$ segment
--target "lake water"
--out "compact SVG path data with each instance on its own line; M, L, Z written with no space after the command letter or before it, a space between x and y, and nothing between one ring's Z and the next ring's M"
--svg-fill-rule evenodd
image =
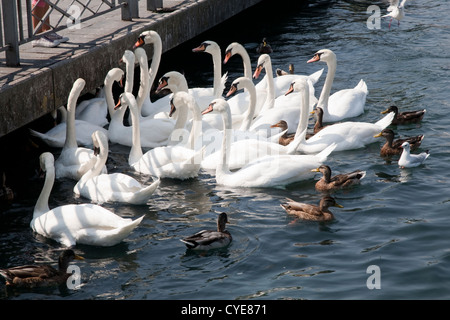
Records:
M190 87L212 84L212 64L208 55L190 52L204 40L215 40L223 51L230 42L238 41L248 48L254 70L258 56L254 49L264 36L275 50L271 55L273 67L287 70L289 63L294 64L296 73L309 74L327 66L322 63L306 64L318 49L329 48L337 54L338 64L332 91L353 87L363 78L369 89L365 113L354 120L374 122L381 118L381 111L394 103L402 111L426 108L427 112L421 124L392 126L397 136L426 135L419 151L429 150L431 155L423 166L409 169L399 169L396 158L387 161L378 154L385 139L361 149L332 153L327 162L335 174L360 169L368 172L360 185L333 193L342 208L331 208L337 219L328 223L302 221L287 215L280 205L286 197L317 205L322 195L314 189L315 178L280 189L244 188L231 189L216 185L214 175L203 171L197 179L185 181L164 180L147 206L103 205L120 215L135 217L145 214L143 222L127 239L117 246L106 248L77 245L74 250L86 259L77 263L81 271L81 287L76 290L43 290L31 292L13 292L4 290L4 282L0 282L0 299L92 299L155 300L312 299L450 299L448 268L450 264L450 152L449 84L450 68L450 2L416 0L406 2L406 15L398 27L396 22L388 29L389 19L381 18L379 30L368 28L367 20L374 12L366 13L369 5L376 4L384 15L388 6L380 1L329 1L306 9L259 6L221 25L163 56L160 74L172 70L185 71ZM61 245L32 233L29 223L43 180L31 175L24 183L27 192L0 216L0 268L56 259ZM205 228L214 228L218 212L226 212L230 220L228 228L234 240L226 249L200 254L188 251L179 239ZM89 201L72 196L73 181L64 180L55 182L49 207ZM128 148L112 144L108 166L111 172L126 172L146 183L148 177L134 175L127 165ZM243 73L241 58L234 57L222 69L228 72L228 84ZM318 98L327 69L315 87ZM378 289L369 284L380 284Z

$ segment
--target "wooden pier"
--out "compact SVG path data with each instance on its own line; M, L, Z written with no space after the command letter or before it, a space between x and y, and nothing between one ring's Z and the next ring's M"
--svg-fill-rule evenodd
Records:
M125 22L116 10L81 23L80 28L64 29L57 33L70 38L68 42L60 44L57 48L32 47L31 43L26 43L20 46L20 57L21 63L19 67L6 67L5 60L0 54L0 133L0 138L26 125L65 104L73 82L80 77L86 80L85 93L101 86L108 71L114 67L119 67L118 62L126 49L131 49L139 34L146 30L155 30L160 34L165 52L185 42L241 12L257 4L263 0L179 0L163 1L165 8L171 9L160 12L148 11L145 1L139 1L139 17Z

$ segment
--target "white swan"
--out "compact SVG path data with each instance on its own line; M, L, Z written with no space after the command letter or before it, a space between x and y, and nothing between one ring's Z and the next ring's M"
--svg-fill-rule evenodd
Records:
M130 152L128 162L131 167L138 172L156 176L160 178L187 179L192 178L197 176L200 169L201 160L203 149L197 151L195 147L196 138L201 131L201 120L197 115L188 141L188 145L179 145L155 148L150 150L143 154L140 142L139 122L135 121L138 116L137 105L134 96L130 93L125 92L120 96L120 100L117 106L122 108L129 107L132 113L133 121L133 143ZM193 109L193 105L195 101L190 95L184 92L178 92L173 98L173 104L179 107L186 105Z
M49 197L54 183L55 176L54 159L51 153L45 152L40 157L40 165L42 170L46 173L44 185L35 206L33 213L33 218L29 225L33 231L45 237L53 239L65 246L70 247L78 244L82 244L100 246L112 246L117 244L124 240L143 219L144 216L134 220L123 218L104 208L98 205L90 204L71 204L60 206L50 210L48 204Z
M104 88L100 88L100 89L96 97L81 102L77 105L75 113L75 119L79 120L83 120L89 122L98 126L103 127L109 123L107 117L108 112L106 100L104 92Z
M167 144L168 139L175 127L175 121L172 119L149 119L145 121L140 121L141 123L139 127L141 132L141 146L147 148L153 148ZM109 132L109 138L111 142L131 147L132 145L132 134L133 130L132 126L125 126L123 123L125 108L121 108L113 112L108 130ZM135 54L129 50L125 50L124 54L122 58L126 65L126 81L124 91L131 93L133 85ZM109 89L105 91L105 95L112 95ZM109 110L110 109L115 107L108 106ZM140 116L136 119L140 120Z
M390 125L394 117L394 111L375 123L361 122L356 122L350 121L328 125L307 140L305 139L308 122L307 117L301 117L296 134L300 131L302 132L299 138L300 142L297 149L298 152L310 154L320 152L332 144L336 144L335 151L351 150L361 148L368 144L376 142L375 135L385 128ZM309 91L304 81L296 81L294 84L295 89L307 96ZM301 114L306 114L308 111L303 104Z
M159 179L149 185L145 186L132 177L128 175L121 173L101 174L101 169L106 163L108 156L108 138L101 131L95 131L92 136L94 150L98 150L97 160L93 168L85 173L73 188L75 194L89 199L97 203L112 202L119 202L138 205L145 205L160 183Z
M405 168L416 167L424 163L425 161L429 156L430 155L428 151L419 153L420 154L411 154L410 151L410 146L409 142L404 142L402 145L403 150L400 157L398 161L398 164L400 168Z
M152 30L142 32L134 46L134 50L146 44L150 44L153 45L153 51L150 68L148 68L148 73L145 73L146 67L141 64L141 82L146 81L145 85L148 85L148 88L140 88L138 95L137 102L140 107L141 115L146 118L152 118L161 113L167 112L171 98L169 95L152 102L150 98L150 91L153 83L154 83L160 64L162 52L162 42L158 32ZM138 58L138 51L135 50L136 57ZM145 55L146 62L147 60L147 56ZM146 78L143 78L145 74Z
M328 70L325 82L321 92L317 106L322 108L324 113L323 118L323 122L334 122L349 118L356 117L364 113L366 100L368 92L366 83L362 80L352 89L346 89L335 92L334 94L330 96L331 88L335 77L337 62L335 53L328 49L321 49L307 62L309 63L319 61L327 62Z
M93 166L95 162L95 158L93 150L78 146L76 139L76 130L81 128L75 128L75 115L74 115L77 99L85 85L85 80L80 78L75 81L68 97L67 110L68 112L66 124L66 140L59 156L55 163L56 179L67 178L79 180L83 174ZM94 126L106 134L106 130L100 127ZM106 172L106 166L103 167L103 172ZM84 133L85 134L89 132L87 129Z
M203 42L197 47L191 50L194 52L204 52L208 53L212 56L213 64L214 77L213 84L213 88L203 88L202 96L208 96L210 101L215 98L221 97L225 88L225 84L227 79L227 72L222 76L222 68L221 53L219 45L216 42L207 40ZM204 106L197 100L201 108Z
M317 98L315 96L315 90L314 86L317 82L323 72L323 69L316 72L308 76L302 75L289 75L274 78L271 57L267 54L262 54L258 59L257 66L253 75L253 79L257 79L260 75L263 69L265 70L267 80L265 80L267 93L266 101L261 112L275 108L279 106L283 107L286 100L284 94L289 87L291 83L298 79L307 79L310 91L310 106L311 110L317 102ZM260 90L259 83L255 87ZM280 98L280 100L274 100Z
M292 183L307 179L312 179L314 176L311 170L322 164L333 150L335 146L330 146L322 152L316 155L272 155L265 156L250 162L237 171L231 172L229 168L230 151L231 142L225 133L222 143L221 155L222 161L217 165L215 177L218 184L233 187L278 187L285 186ZM203 112L220 112L223 117L224 125L229 131L231 128L231 114L228 103L224 100L219 98L212 101L209 107Z

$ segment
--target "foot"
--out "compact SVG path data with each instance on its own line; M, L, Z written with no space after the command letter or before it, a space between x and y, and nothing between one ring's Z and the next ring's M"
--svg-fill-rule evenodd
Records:
M70 39L68 37L64 37L60 35L55 32L52 32L46 35L50 40L56 41L55 40L60 42L61 43L66 42Z
M61 43L57 40L52 40L46 36L42 36L42 37L32 41L32 46L35 47L48 47L53 48L51 47L56 47Z

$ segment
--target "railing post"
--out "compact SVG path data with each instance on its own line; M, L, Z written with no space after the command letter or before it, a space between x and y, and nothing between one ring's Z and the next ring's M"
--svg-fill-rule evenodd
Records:
M5 41L5 43L8 47L5 53L6 55L6 65L10 67L18 66L20 64L19 49L18 33L17 10L16 6L17 2L9 0L2 0L2 5Z
M131 21L133 17L134 18L138 18L139 16L139 9L138 0L119 0L119 3L121 3L122 9L121 7L122 20L129 21Z
M163 1L161 0L147 0L147 10L152 11L157 11L158 8L162 8L163 6Z

